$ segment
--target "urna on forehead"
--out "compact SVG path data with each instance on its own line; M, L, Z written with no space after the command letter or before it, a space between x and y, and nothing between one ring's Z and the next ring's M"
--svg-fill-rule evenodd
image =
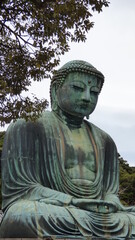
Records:
M91 64L85 61L79 60L73 60L68 62L64 65L58 70L57 70L52 79L52 80L51 84L56 83L56 81L59 86L64 82L64 81L67 75L68 74L72 72L81 72L96 76L101 82L101 85L103 85L104 81L104 75Z

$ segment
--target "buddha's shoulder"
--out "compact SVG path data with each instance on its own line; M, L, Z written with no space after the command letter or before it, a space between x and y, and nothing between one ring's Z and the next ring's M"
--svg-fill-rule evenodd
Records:
M17 120L12 122L9 126L7 130L7 132L15 131L24 130L30 130L34 129L35 130L40 128L43 124L43 123L50 122L50 121L53 117L51 112L47 111L46 111L44 112L43 112L41 116L34 121L29 121L31 120L26 121L25 119L21 118ZM47 128L47 123L46 126Z
M92 132L96 134L98 136L106 141L113 142L114 144L114 141L110 135L105 131L99 127L92 123L87 121L87 125L91 128Z
M54 116L52 112L48 111L44 111L40 117L37 121L38 122L42 122L46 121L45 122L47 121L51 122L49 121L53 120Z

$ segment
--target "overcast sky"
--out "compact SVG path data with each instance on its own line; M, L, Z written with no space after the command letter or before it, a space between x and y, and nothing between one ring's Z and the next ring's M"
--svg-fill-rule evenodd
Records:
M88 33L86 43L71 44L71 50L63 56L61 58L60 67L68 61L78 59L87 61L93 65L105 75L105 81L96 110L90 117L90 121L97 125L111 135L117 145L118 151L123 158L132 166L135 166L135 0L110 0L111 3L109 8L104 8L101 14L94 13L91 19L95 24L92 30ZM36 93L38 97L44 97L49 100L49 80L45 80L40 83L34 83L31 89L32 92Z

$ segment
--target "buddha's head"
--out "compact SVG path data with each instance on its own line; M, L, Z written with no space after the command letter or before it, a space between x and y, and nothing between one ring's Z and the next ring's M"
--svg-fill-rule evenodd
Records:
M87 117L92 113L96 106L99 94L103 85L104 79L104 77L102 73L95 68L90 64L84 61L78 60L74 60L76 61L71 61L67 63L57 71L54 75L52 79L50 91L51 99L52 110L56 111L57 113L58 109L60 109L64 112L69 114L73 116L76 116L82 118L86 116Z

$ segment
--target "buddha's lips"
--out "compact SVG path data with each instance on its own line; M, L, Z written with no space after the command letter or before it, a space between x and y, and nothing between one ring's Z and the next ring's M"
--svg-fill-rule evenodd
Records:
M89 108L91 108L89 107L93 105L94 104L86 103L79 103L81 104L77 104L82 108L86 108L84 109Z

